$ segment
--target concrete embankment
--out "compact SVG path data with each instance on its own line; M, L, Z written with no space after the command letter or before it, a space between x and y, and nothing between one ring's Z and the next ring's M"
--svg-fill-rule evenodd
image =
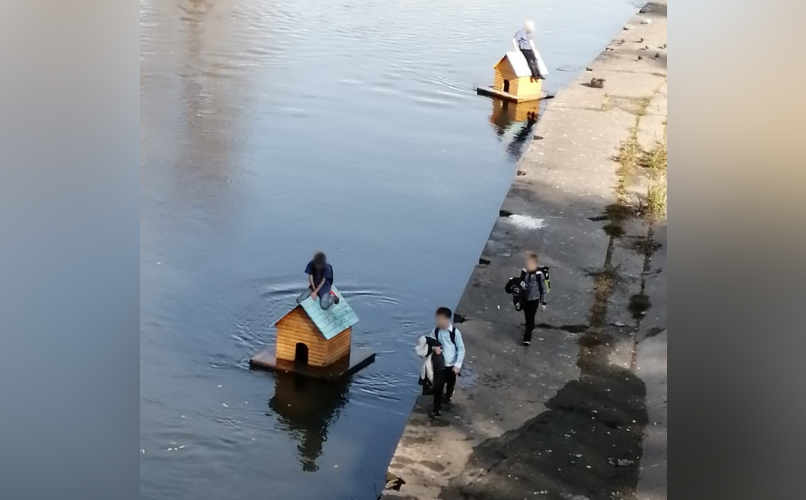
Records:
M467 349L465 376L461 377L453 408L433 422L426 415L431 398L419 398L388 469L405 482L399 491L385 491L383 498L466 500L541 498L563 500L629 498L666 499L666 341L667 337L665 180L666 172L666 1L647 4L593 63L551 101L535 132L536 137L518 165L518 173L482 255L484 264L476 267L457 309L467 320L459 324ZM529 348L520 345L524 321L503 291L504 282L522 267L523 254L530 249L539 252L542 264L552 268L552 291L547 312L538 312L539 327ZM588 85L592 78L604 78L604 88Z

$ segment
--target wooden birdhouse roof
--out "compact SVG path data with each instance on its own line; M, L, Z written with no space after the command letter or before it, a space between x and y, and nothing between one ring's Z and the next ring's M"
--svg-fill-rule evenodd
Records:
M512 51L506 53L504 57L493 67L499 70L501 65L507 65L514 72L517 77L527 77L531 76L531 71L524 55L519 51Z
M327 310L322 309L319 302L309 297L302 302L277 321L275 325L298 307L302 308L325 339L330 340L359 321L357 316L340 292L334 286L330 289L340 298L339 304L334 304Z

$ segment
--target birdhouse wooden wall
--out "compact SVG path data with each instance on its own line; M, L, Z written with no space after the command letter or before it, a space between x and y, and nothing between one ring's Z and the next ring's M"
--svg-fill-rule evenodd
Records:
M306 344L308 351L308 365L322 367L332 364L350 352L351 338L351 328L348 328L329 340L324 338L314 323L303 309L298 306L277 323L277 335L276 356L277 360L295 361L298 343Z
M540 96L542 92L542 80L532 81L531 74L519 77L506 56L495 67L495 73L493 87L497 91L506 93L519 99Z
M517 80L514 92L509 92L517 97L524 97L539 96L542 91L542 80L532 81L531 77L522 77Z
M505 91L515 95L512 91L513 85L517 88L517 82L518 78L509 64L504 62L497 65L495 69L495 74L493 88L499 91L504 91L505 87L505 82L509 81L509 89Z

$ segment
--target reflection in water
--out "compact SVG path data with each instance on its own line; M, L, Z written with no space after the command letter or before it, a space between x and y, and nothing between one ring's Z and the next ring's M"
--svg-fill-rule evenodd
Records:
M281 417L281 421L291 435L301 442L298 446L300 462L304 471L313 472L319 470L316 461L322 453L323 444L327 441L329 425L337 419L341 410L348 401L350 382L331 384L286 373L275 373L275 393L269 402L269 407Z
M507 146L507 151L511 158L515 160L519 159L538 119L541 101L531 101L518 103L499 99L492 99L493 108L489 120L494 125L497 135L503 140L507 140L505 136L512 132L512 136Z

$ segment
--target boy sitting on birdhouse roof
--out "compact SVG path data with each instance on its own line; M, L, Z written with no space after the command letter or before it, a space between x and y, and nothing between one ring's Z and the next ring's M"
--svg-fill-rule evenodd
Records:
M333 267L327 261L326 255L322 252L317 252L311 261L306 266L305 272L308 276L308 287L297 299L297 303L300 303L309 297L319 301L320 305L323 310L329 309L334 303L338 304L340 300L338 296L332 291L333 281Z

